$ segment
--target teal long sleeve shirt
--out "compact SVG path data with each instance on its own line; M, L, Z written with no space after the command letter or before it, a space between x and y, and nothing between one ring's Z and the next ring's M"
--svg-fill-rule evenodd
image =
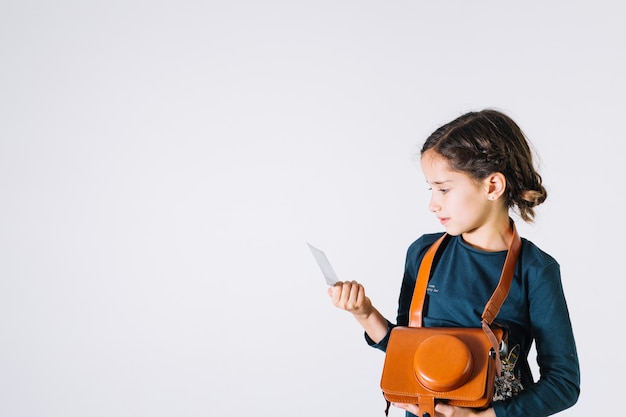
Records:
M519 344L521 353L515 367L515 373L520 375L524 389L521 393L510 399L494 402L492 406L498 417L542 417L551 415L570 407L576 403L580 390L580 370L572 326L561 280L560 267L556 260L526 239L522 239L522 246L517 262L510 291L495 321L508 329L508 344L510 349ZM485 252L472 247L465 243L459 235L451 238L433 267L433 271L428 285L423 314L423 325L427 327L480 327L482 310L498 284L507 251ZM414 242L407 251L405 271L400 292L396 324L389 323L388 335L376 345L366 334L366 339L371 346L385 351L391 329L396 326L407 326L410 306L419 266L426 250L442 233L424 235ZM540 374L538 380L533 376L528 361L529 352L534 341Z

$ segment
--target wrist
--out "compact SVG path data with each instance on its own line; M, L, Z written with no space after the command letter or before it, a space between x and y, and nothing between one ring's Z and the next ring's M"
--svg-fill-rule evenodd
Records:
M352 312L354 313L352 313L356 320L360 322L367 321L371 315L372 313L371 308L366 311Z
M494 412L493 408L487 408L489 409L479 410L481 411L474 410L474 415L478 417L496 417L495 410Z
M369 302L369 298L368 301L362 308L352 312L353 316L359 321L367 321L373 313L374 309L373 305Z

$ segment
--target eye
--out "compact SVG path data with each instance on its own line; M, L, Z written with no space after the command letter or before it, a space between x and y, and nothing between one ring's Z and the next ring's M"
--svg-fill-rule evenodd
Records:
M446 194L449 190L450 189L442 188L438 188L437 191L443 193L441 194ZM432 191L433 189L431 186L429 189L428 187L428 191Z

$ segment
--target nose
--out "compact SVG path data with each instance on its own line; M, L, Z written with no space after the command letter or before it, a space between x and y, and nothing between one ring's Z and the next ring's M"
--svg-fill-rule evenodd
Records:
M441 207L435 200L434 195L433 194L430 199L428 207L431 212L435 213L439 211L440 211Z

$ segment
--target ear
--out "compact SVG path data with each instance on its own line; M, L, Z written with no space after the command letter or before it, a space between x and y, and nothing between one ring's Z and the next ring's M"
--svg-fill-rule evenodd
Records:
M506 189L506 177L501 172L496 172L489 175L485 180L486 185L487 197L490 200L496 200L500 198L504 193Z

